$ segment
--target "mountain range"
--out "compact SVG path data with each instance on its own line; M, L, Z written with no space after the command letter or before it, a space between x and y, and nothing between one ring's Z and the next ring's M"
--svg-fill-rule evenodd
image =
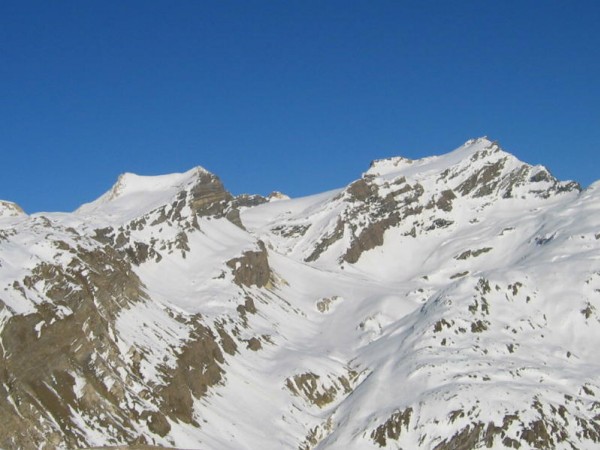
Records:
M124 173L107 193L71 213L26 214L15 203L0 201L0 447L6 449L75 449L118 446L194 449L476 449L591 449L600 447L600 349L600 181L584 189L576 183L559 181L546 168L523 163L489 139L479 137L444 155L414 160L398 157L375 161L357 180L343 188L293 200L282 194L232 196L215 175L198 166L184 173L150 177Z

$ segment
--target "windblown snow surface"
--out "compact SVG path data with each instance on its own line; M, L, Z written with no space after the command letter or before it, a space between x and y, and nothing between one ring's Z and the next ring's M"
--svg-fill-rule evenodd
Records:
M256 196L231 197L214 176L199 167L183 174L149 177L125 174L107 194L71 214L26 215L0 203L0 319L3 365L0 380L0 415L9 428L0 433L3 448L80 448L141 443L191 449L338 449L394 448L413 449L529 448L590 449L600 446L600 284L600 182L582 191L576 183L557 181L544 167L527 165L484 138L469 141L451 153L413 161L401 157L375 161L362 177L347 187L304 198L267 201ZM36 372L16 356L30 350L39 359ZM88 311L98 311L97 325L83 313L81 323L76 318L84 302ZM77 326L53 332L73 321Z

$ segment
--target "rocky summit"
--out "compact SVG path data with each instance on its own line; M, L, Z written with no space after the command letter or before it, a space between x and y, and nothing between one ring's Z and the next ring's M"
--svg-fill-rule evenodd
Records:
M232 196L216 176L199 167L184 173L152 177L124 174L106 194L71 213L25 214L15 203L0 201L0 449L82 449L89 448L276 449L591 449L600 447L600 254L600 182L583 189L577 183L559 181L543 167L526 164L486 138L471 140L448 154L415 160L400 157L374 161L361 177L344 188L294 200L282 194Z

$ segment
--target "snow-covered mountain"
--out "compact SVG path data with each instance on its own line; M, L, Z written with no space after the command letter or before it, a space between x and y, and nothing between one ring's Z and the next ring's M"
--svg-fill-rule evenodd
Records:
M26 215L11 202L0 203L0 448L77 448L139 444L192 449L346 449L389 448L446 450L481 448L592 449L600 445L600 316L600 182L582 190L576 183L557 181L544 167L525 164L485 138L472 140L448 154L413 161L401 157L377 161L357 180L345 188L295 200L281 194L231 196L216 176L199 167L185 173L151 177L123 174L109 192L71 213Z

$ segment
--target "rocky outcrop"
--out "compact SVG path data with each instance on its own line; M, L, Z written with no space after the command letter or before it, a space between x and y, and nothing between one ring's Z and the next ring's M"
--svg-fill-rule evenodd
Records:
M222 183L218 177L206 171L198 172L198 182L189 190L189 204L192 210L196 215L205 216L214 216L222 214L225 204L233 198L230 193L226 191Z
M271 270L269 266L268 253L264 244L262 241L257 241L258 250L251 250L244 252L242 256L229 260L226 264L233 272L234 278L234 282L240 286L244 286L251 287L251 286L262 287L266 286L269 282L271 278Z
M388 440L398 440L403 431L408 432L410 422L413 411L413 409L409 407L402 411L398 411L392 414L383 424L379 426L372 432L370 436L373 440L376 443L381 447L386 447Z
M167 370L165 376L167 380L166 385L159 390L160 408L156 426L151 426L154 432L163 436L169 431L170 427L164 416L198 426L194 419L194 399L199 399L205 395L210 387L220 382L224 373L220 365L224 363L224 356L211 330L197 321L194 321L194 330L178 356L176 368Z
M351 369L347 369L345 374L340 375L328 374L325 378L312 372L308 372L295 375L286 380L286 386L291 393L304 399L307 403L323 408L342 397L351 393L360 375L357 371Z
M345 213L346 220L350 223L352 234L350 246L343 255L341 259L349 263L356 263L364 252L382 245L384 241L384 235L387 230L396 226L409 217L420 213L424 207L415 205L425 192L423 188L418 182L412 185L407 183L405 178L400 178L380 185L375 184L375 180L368 176L350 185L349 192L352 206ZM381 188L387 192L385 196L378 195ZM355 223L365 223L360 229Z
M344 261L351 263L356 263L359 259L363 252L367 251L379 246L383 245L384 239L384 234L386 230L399 223L400 219L397 215L393 215L377 222L372 223L361 231L359 235L352 241L350 247L342 257Z

